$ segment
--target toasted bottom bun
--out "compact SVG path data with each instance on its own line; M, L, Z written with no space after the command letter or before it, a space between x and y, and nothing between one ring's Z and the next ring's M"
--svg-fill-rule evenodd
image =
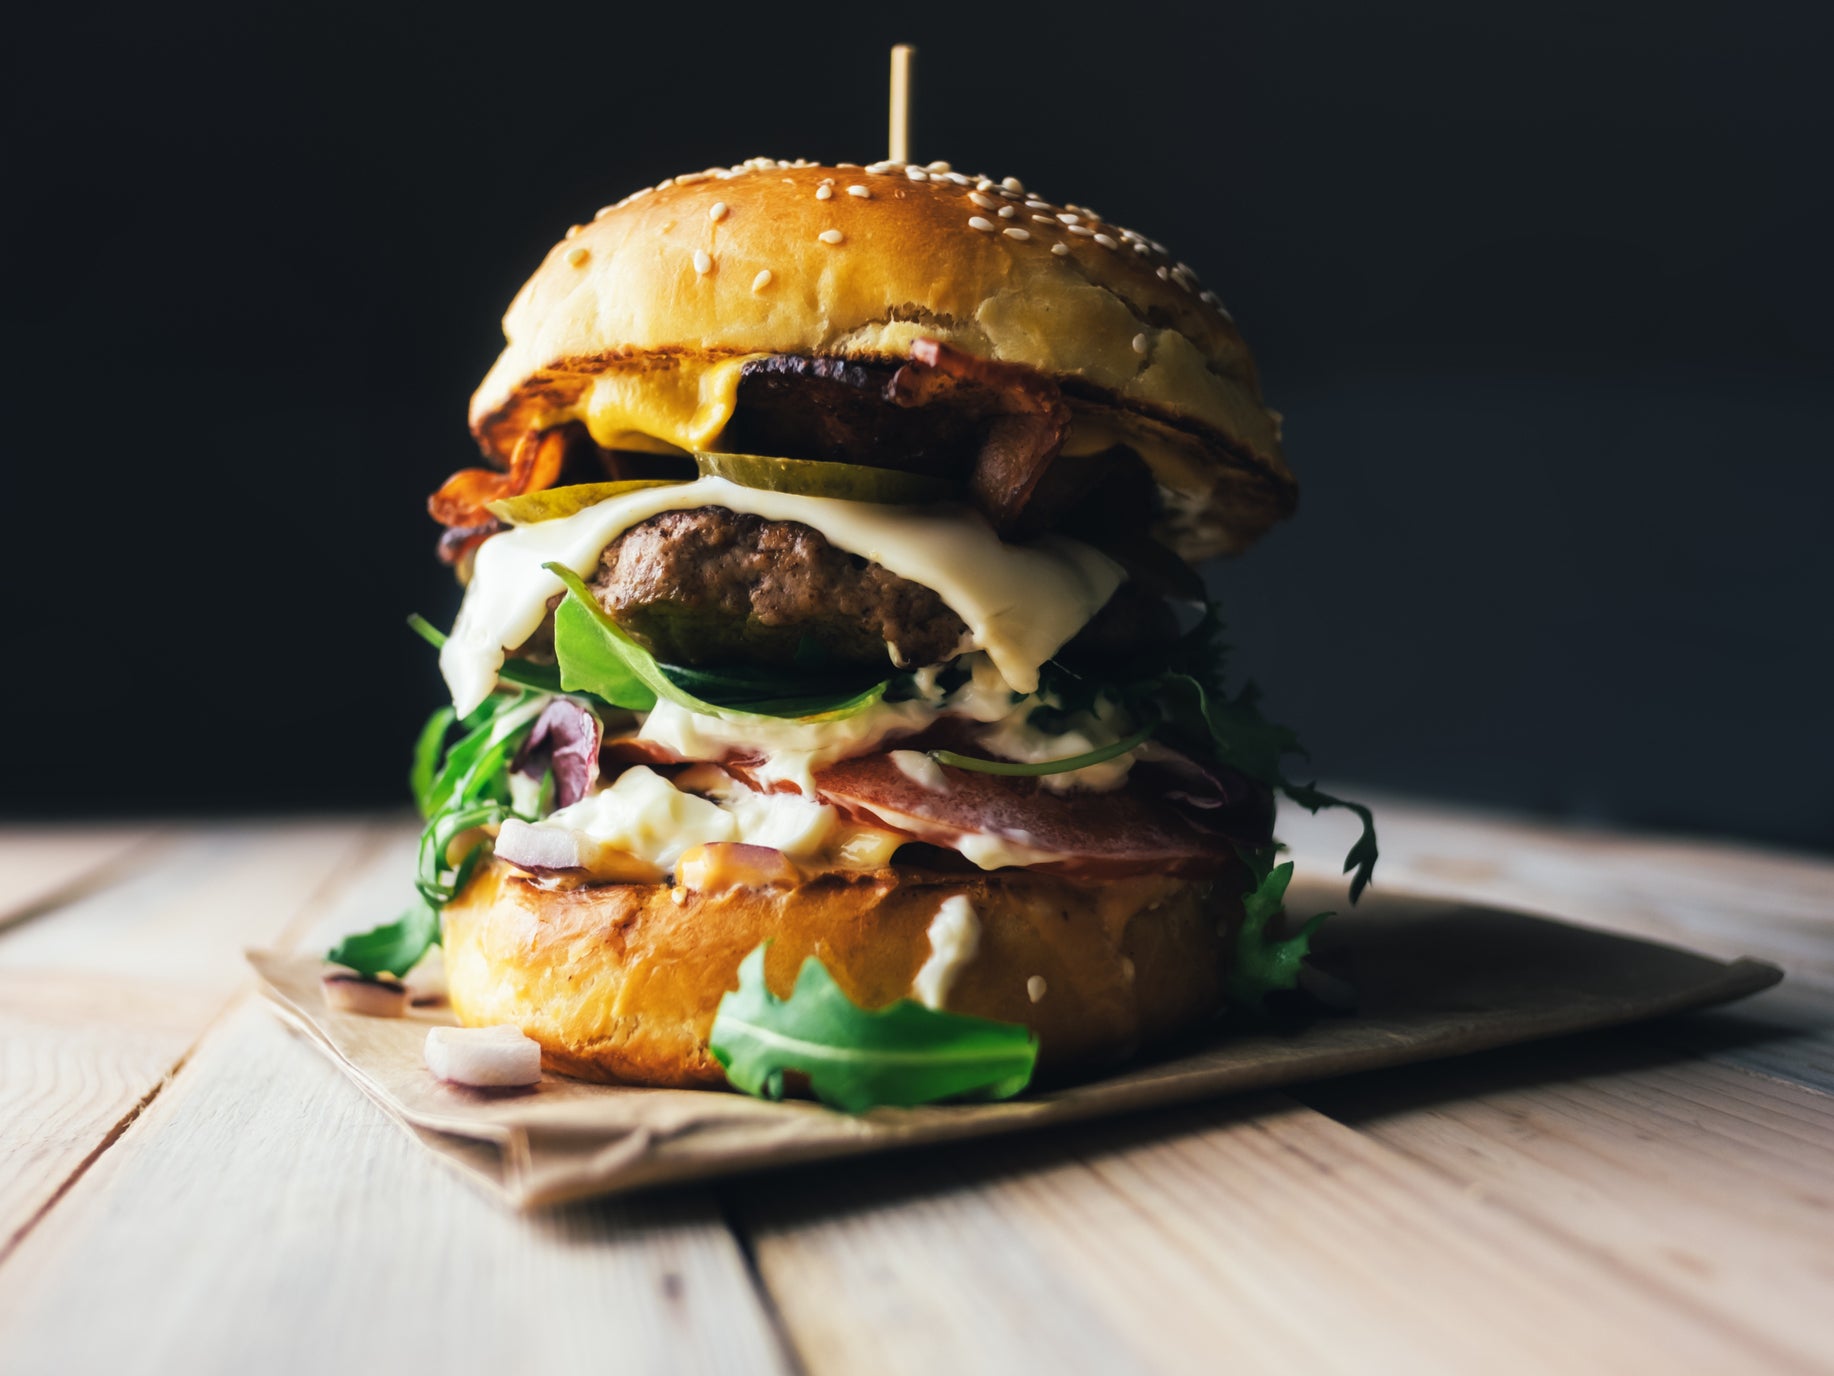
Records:
M958 970L943 1003L946 1010L1025 1025L1039 1034L1041 1069L1057 1070L1117 1060L1146 1043L1200 1027L1221 1010L1224 967L1241 916L1239 880L1192 881L1159 875L1082 882L1017 870L968 875L903 867L825 876L794 886L693 890L661 884L616 884L547 890L492 860L444 912L444 946L450 1001L465 1025L514 1024L541 1044L548 1068L587 1079L665 1086L718 1086L726 1081L706 1042L721 998L737 986L740 961L767 938L766 979L774 994L786 998L805 957L817 956L856 1005L874 1009L912 995L914 977L931 955L929 928L945 899L964 896L979 920L979 948Z

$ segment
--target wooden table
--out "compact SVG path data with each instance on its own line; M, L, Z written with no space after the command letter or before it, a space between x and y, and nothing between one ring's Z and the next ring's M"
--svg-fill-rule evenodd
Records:
M1598 834L1391 802L1383 810L1383 884L1521 906L1787 967L1786 985L1739 1007L1637 1028L1021 1139L845 1163L519 1218L451 1176L249 995L244 945L312 946L390 912L405 893L410 828L398 819L0 832L0 1372L567 1373L661 1371L1725 1372L1834 1370L1834 863L1726 845ZM1283 827L1305 866L1342 853L1340 824L1297 817Z

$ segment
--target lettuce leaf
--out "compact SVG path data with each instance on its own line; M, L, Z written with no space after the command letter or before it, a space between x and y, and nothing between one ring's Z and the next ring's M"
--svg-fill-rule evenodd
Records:
M711 702L692 693L606 614L579 576L559 563L543 565L566 585L567 595L555 613L555 642L562 688L592 693L617 706L649 711L660 698L697 713L730 719L789 718L808 721L837 720L859 714L882 699L892 684L888 678L863 691L837 697L809 696L749 703L743 708Z
M995 1099L1009 1098L1030 1083L1037 1055L1037 1039L1023 1026L935 1011L906 999L874 1012L861 1009L847 998L820 960L812 956L804 961L789 999L778 999L765 985L763 944L741 962L738 989L723 996L711 1033L710 1048L734 1086L759 1098L782 1099L788 1072L803 1073L819 1101L853 1114L881 1105L908 1106L969 1095Z

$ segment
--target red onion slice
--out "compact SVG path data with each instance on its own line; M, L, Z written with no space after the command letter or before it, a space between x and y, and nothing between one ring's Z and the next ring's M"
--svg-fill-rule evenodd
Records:
M483 1028L437 1027L428 1032L424 1053L427 1066L440 1080L469 1087L489 1088L530 1086L541 1081L540 1045L512 1025Z
M405 984L391 978L372 979L346 971L330 971L321 977L321 986L327 1005L336 1011L383 1017L400 1017L405 1013L409 1000L409 990Z

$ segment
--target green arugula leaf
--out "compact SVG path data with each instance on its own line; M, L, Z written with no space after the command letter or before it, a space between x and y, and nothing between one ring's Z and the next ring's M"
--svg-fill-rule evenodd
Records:
M1358 816L1362 824L1362 830L1358 840L1347 854L1343 869L1344 874L1356 871L1349 890L1352 903L1358 899L1368 882L1379 855L1372 811L1367 806L1332 796L1311 785L1301 785L1286 781L1281 788L1291 800L1315 814L1323 808L1338 807L1350 810Z
M493 711L449 749L440 768L417 799L423 815L430 819L453 807L473 802L488 792L493 797L507 799L507 784L502 777L543 704L542 697L525 691L515 695L499 695L487 700Z
M881 1105L908 1106L968 1095L1001 1100L1018 1093L1030 1082L1037 1054L1037 1039L1023 1026L934 1011L907 999L876 1011L864 1011L848 999L817 957L804 961L789 999L777 999L765 985L763 944L741 962L738 989L723 996L711 1033L710 1048L735 1087L761 1098L782 1099L787 1072L802 1072L818 1100L852 1114Z
M1146 725L1125 738L1077 755L1039 762L1017 762L969 756L946 750L930 750L929 756L941 764L976 772L1012 777L1034 777L1069 772L1106 762L1137 748L1151 738L1160 724L1156 717Z
M512 814L504 803L493 800L440 812L422 833L417 862L416 888L427 902L443 907L455 897L477 862L473 855L488 848L488 841L479 841L456 865L449 863L448 854L452 842L465 832L479 827L499 825Z
M424 819L430 815L427 800L439 763L447 735L455 719L454 709L447 705L437 710L428 718L416 742L409 779L410 790Z
M448 853L457 837L474 828L499 824L509 815L509 767L547 700L542 694L521 692L495 694L457 725L465 732L438 760L443 741L455 723L450 707L437 711L421 731L410 781L426 824L421 836L414 883L420 900L394 922L342 940L326 957L371 976L384 971L403 975L439 940L438 911L465 887L478 864L491 853L490 843L482 839L451 864Z
M1203 677L1183 672L1167 672L1149 683L1134 686L1132 693L1153 696L1164 705L1171 725L1191 736L1209 741L1220 762L1285 794L1289 799L1315 813L1325 807L1342 807L1355 813L1362 822L1362 832L1348 854L1343 873L1352 873L1350 900L1356 902L1368 884L1379 855L1372 812L1368 807L1326 794L1312 785L1295 784L1285 773L1282 757L1306 754L1292 729L1268 720L1260 711L1258 690L1250 683L1232 700Z
M1295 865L1289 861L1274 866L1275 847L1237 849L1254 877L1254 887L1243 896L1244 917L1237 936L1235 953L1225 980L1225 996L1229 1006L1259 1013L1269 992L1294 989L1313 936L1331 913L1316 914L1294 936L1274 940L1267 935L1268 924L1280 914Z
M787 711L760 711L761 702L741 708L712 703L683 688L660 663L607 615L578 575L558 563L543 565L566 585L567 595L555 615L555 641L563 689L591 692L617 705L645 711L661 698L693 712L735 720L790 717L800 720L837 720L856 715L881 700L891 685L887 679L861 692L837 699L799 698L775 705L789 707ZM648 701L644 707L632 705L645 693Z
M394 921L362 934L347 936L329 951L326 958L370 978L385 974L403 978L439 939L438 909L423 899L410 907Z

